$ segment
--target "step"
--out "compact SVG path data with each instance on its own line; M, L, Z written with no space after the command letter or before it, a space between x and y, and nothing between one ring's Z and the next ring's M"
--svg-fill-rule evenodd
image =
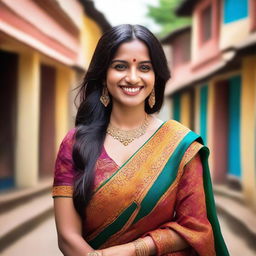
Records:
M214 194L221 195L225 197L227 197L232 199L244 205L244 198L242 192L238 190L232 189L226 185L218 185L214 184L213 188L214 192Z
M53 203L50 192L48 192L41 195L34 196L29 199L25 203L11 209L0 214L0 251L9 246L15 240L19 238L24 233L31 229L43 220L52 213L53 209Z
M246 232L252 237L256 240L256 216L255 212L241 203L231 197L222 195L217 193L215 193L215 200L217 209L227 215L235 221L239 223L239 224L244 230Z
M47 192L51 192L52 182L52 178L46 178L41 180L40 180L38 184L35 187L29 188L12 189L8 191L2 191L0 194L0 214L3 212L7 211L18 206L18 205L23 204L28 200L32 198Z

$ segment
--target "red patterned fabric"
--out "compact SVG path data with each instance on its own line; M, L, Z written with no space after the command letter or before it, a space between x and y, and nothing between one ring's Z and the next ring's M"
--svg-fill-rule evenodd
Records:
M55 169L53 187L52 193L53 197L72 197L73 193L73 188L75 173L75 169L72 158L72 150L74 142L75 128L72 128L67 134L61 143L55 164ZM102 152L99 158L96 163L95 184L95 188L99 186L116 171L119 167L108 155L104 147L103 146Z
M172 221L163 224L159 228L148 233L151 236L155 243L157 248L157 255L183 256L190 255L197 255L196 251L201 253L198 255L205 255L210 256L215 255L214 240L211 226L207 218L206 209L205 198L202 175L203 169L199 155L197 155L184 167L184 173L180 181L176 198L175 217ZM168 254L168 251L172 251L172 245L175 241L169 233L168 235L168 228L176 232L184 238L195 250L190 248L181 252L171 253Z

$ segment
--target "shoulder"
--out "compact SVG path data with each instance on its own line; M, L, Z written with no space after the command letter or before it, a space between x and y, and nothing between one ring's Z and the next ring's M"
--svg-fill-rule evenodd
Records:
M179 122L175 120L169 119L171 120L167 120L165 123L165 126L169 128L167 129L178 131L190 132L191 131L190 129Z
M174 120L167 120L165 124L166 130L166 134L168 134L170 139L176 141L176 145L182 148L186 148L186 150L184 154L185 161L186 163L190 161L202 148L204 148L208 150L208 148L204 146L202 139L198 134L191 130L190 129L179 122Z
M65 135L60 143L59 149L59 153L67 152L72 151L70 150L74 147L73 146L75 139L75 134L77 129L75 128L73 128L69 130Z
M65 135L62 141L62 145L64 143L73 143L73 141L74 141L77 128L75 127L73 128L71 128Z

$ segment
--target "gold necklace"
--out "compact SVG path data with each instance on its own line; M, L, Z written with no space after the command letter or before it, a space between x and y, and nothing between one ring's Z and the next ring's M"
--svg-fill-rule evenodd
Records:
M148 115L146 115L144 120L141 126L135 129L129 130L121 130L121 129L114 126L110 123L107 129L107 133L113 137L113 138L118 140L119 141L125 146L126 146L130 143L135 139L140 137L145 134L147 128L149 124L148 117Z

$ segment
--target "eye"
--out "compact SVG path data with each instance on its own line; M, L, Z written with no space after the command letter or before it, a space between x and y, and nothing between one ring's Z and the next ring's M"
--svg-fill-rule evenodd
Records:
M127 66L124 64L118 63L120 64L115 64L114 67L116 70L121 71L125 70Z
M151 70L151 66L150 65L146 65L144 64L139 67L142 72L147 72Z

